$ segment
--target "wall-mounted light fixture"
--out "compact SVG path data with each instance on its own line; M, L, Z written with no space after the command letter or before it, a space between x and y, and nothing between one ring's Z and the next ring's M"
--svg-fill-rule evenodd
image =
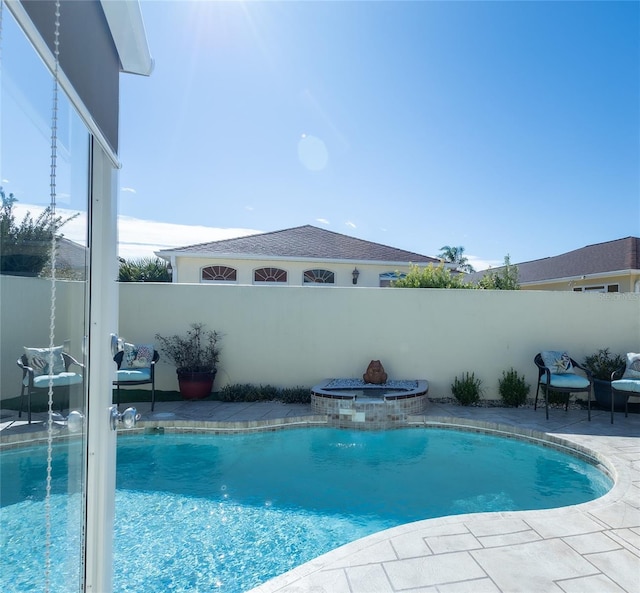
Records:
M357 284L358 278L360 274L359 270L356 268L355 267L352 273L352 282L355 286Z

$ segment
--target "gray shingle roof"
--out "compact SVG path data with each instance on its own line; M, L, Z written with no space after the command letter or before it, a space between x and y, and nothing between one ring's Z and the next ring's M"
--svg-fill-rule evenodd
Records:
M346 260L424 263L439 263L440 259L355 238L335 232L308 225L236 238L157 251L158 256L177 255L197 255L205 257L209 255L232 255L287 258L304 258L324 260Z
M67 268L75 270L83 270L87 264L88 256L88 248L64 237L57 237L57 252L56 254L57 266L61 268Z
M627 237L622 239L590 245L570 252L559 255L517 264L519 273L519 280L521 284L586 275L590 275L627 270L640 270L640 238L634 237ZM470 276L471 280L477 280L482 277L483 271ZM503 268L498 267L491 270L498 272Z

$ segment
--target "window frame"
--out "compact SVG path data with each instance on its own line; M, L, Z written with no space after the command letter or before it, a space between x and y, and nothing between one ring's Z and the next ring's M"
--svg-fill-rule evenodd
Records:
M302 278L302 282L303 286L335 286L336 283L335 278L336 274L332 271L324 268L312 268L303 271ZM313 274L316 280L307 280L307 274ZM331 278L331 282L322 278Z
M252 281L254 285L288 285L289 281L288 282L289 275L288 271L281 268L270 266L265 266L253 269L252 274ZM257 279L256 276L257 273L264 270L270 270L272 275L274 271L284 275L284 280L275 279L273 280L265 280Z
M218 264L212 265L204 266L200 268L200 283L207 284L238 284L238 272L237 268L230 266ZM208 279L203 277L205 270L211 269L216 268L224 269L228 271L232 271L235 277L234 279L224 279L210 278Z

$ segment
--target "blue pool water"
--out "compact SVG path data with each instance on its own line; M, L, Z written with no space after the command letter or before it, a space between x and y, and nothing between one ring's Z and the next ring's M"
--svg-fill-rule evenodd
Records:
M584 502L601 496L611 488L611 481L593 466L555 450L515 440L452 430L416 429L370 432L320 428L240 435L163 435L129 436L119 438L114 555L114 590L118 593L205 592L240 593L336 547L382 529L420 519L471 512L552 508ZM0 591L41 591L44 551L33 543L43 531L45 453L40 447L3 452L0 479ZM56 463L51 504L53 516L66 519L52 525L53 555L52 592L77 590L77 548L80 535L69 527L81 513L80 494L65 495L69 469L64 462L65 454L54 456Z

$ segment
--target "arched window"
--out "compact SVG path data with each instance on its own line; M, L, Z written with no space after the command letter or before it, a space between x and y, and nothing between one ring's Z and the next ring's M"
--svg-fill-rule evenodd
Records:
M312 269L304 271L303 280L304 284L335 284L335 277L334 273L328 270L322 269Z
M268 267L256 269L254 272L254 283L287 283L287 271L278 268Z
M201 281L206 282L237 282L237 270L227 266L215 265L217 266L210 266L202 268L201 273Z
M379 276L379 287L387 287L391 286L394 281L404 278L407 275L404 273L396 272L392 272L381 273Z

